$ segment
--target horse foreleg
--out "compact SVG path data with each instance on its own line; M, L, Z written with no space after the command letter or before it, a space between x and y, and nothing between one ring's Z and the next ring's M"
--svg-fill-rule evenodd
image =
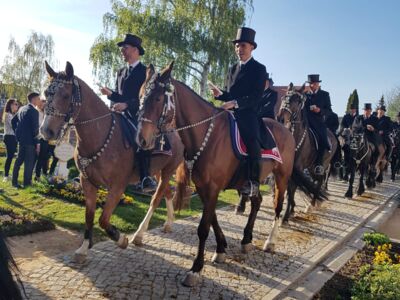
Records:
M84 239L82 244L80 248L76 250L74 256L74 260L79 263L83 263L87 257L88 251L93 245L93 230L94 218L96 207L97 188L90 183L90 182L86 180L81 176L81 181L83 190L85 197L85 204L86 208L85 215L85 228Z
M290 181L288 186L287 193L287 204L285 213L282 219L281 225L283 225L287 224L291 215L294 215L294 210L295 204L294 197L296 189L297 188L294 182Z
M127 248L128 244L128 237L124 234L120 234L119 230L114 226L110 223L110 219L113 212L115 208L119 202L124 189L125 185L117 188L111 188L108 193L106 202L103 208L103 210L99 220L100 227L105 230L108 236L117 243L118 246L123 249Z
M350 176L348 184L348 188L345 194L345 197L350 198L354 197L353 196L353 187L355 175L355 166L353 165L352 164L350 172Z
M226 253L225 249L227 248L227 244L226 239L219 225L216 214L214 214L214 217L212 223L214 233L216 238L217 246L216 252L214 254L212 260L212 262L220 263L224 262L226 257Z
M238 215L242 215L245 211L246 202L249 200L248 196L244 195L241 194L239 190L238 191L239 199L239 203L236 207L235 209L235 213Z
M275 193L274 202L275 214L275 218L272 225L272 229L270 234L268 238L263 247L263 251L274 252L278 237L279 231L279 222L280 216L283 206L284 199L284 195L288 185L287 183L286 176L279 174L275 174ZM291 175L287 175L287 179L288 177Z
M251 202L251 211L248 218L248 221L244 230L244 234L243 238L241 242L241 249L243 253L247 253L251 250L252 246L251 241L252 243L253 236L252 236L255 220L261 204L262 198L261 194L259 192L258 196L250 198Z
M357 192L357 195L362 195L365 191L364 182L364 178L367 167L364 162L361 166L360 164L360 173L359 184Z
M145 217L141 223L138 229L135 233L130 240L130 242L136 245L142 245L143 235L147 230L152 216L154 212L158 207L167 187L169 183L167 178L161 178L158 185L157 189L151 200L150 205ZM172 199L168 199L170 200L166 200L167 212L167 224L171 225L173 221L173 208Z
M197 285L200 280L200 274L204 266L204 259L205 243L207 238L209 234L210 227L215 215L216 202L218 197L218 190L211 191L211 186L205 186L204 189L199 189L198 192L202 200L203 204L203 212L197 232L199 238L199 242L197 254L192 267L182 282L183 285L191 287Z

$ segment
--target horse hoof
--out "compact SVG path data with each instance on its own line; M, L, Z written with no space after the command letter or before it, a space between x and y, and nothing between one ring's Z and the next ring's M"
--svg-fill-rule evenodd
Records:
M320 201L316 201L314 209L315 208L317 210L321 209L322 205L322 202Z
M120 248L125 249L128 247L129 241L127 237L125 236L127 235L121 235L117 243L117 244Z
M289 228L290 226L289 227L289 222L286 220L287 221L281 220L280 224L279 224L281 228Z
M78 264L82 264L86 261L87 255L82 254L78 253L74 253L73 260L72 258L73 262L74 262Z
M226 253L219 253L215 252L212 258L212 262L215 263L224 263L226 258Z
M275 244L271 243L268 243L268 241L266 241L263 247L263 251L266 252L270 253L274 253L275 249Z
M249 244L242 244L241 247L241 252L245 254L249 253L253 248L253 247L252 243L247 243Z
M182 281L182 285L183 285L187 287L192 287L196 286L200 282L201 278L200 274L196 272L189 271L186 276L184 280Z
M135 234L129 241L131 243L137 246L142 246L143 244L143 236L140 236Z
M172 231L172 225L170 224L165 224L162 231L165 233L171 233Z
M240 209L242 208L236 207L235 212L236 215L243 215L244 214L244 210Z

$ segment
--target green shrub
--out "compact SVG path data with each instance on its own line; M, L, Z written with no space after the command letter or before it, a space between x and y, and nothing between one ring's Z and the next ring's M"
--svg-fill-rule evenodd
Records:
M367 245L377 246L390 243L390 238L385 234L377 232L373 232L375 233L364 233L363 238Z
M373 266L367 265L362 267L359 272L360 278L354 285L352 289L352 300L374 300L378 299L383 300L394 300L400 298L400 264L374 264Z

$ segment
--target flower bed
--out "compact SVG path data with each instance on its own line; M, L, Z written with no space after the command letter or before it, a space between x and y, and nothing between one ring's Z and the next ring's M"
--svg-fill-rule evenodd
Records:
M39 184L37 188L39 192L45 195L56 197L63 200L81 205L85 205L85 198L83 192L79 183L75 181L66 182L62 181L58 178L54 178L47 182L43 182ZM101 207L105 204L107 197L107 190L99 189L97 196L97 205ZM133 203L133 198L127 195L123 194L120 200L120 204L124 205L128 205Z
M313 299L350 299L354 300L383 299L400 299L400 263L399 258L400 248L400 244L390 242L389 238L383 234L377 233L363 235L367 245L360 251L337 273L331 278Z
M9 209L0 208L0 226L4 234L7 236L23 235L37 232L51 230L56 228L53 223L47 220L39 218L33 214L29 213L17 213L13 210Z

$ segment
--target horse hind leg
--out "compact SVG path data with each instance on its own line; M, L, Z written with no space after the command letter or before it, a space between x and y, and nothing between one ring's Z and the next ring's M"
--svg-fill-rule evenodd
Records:
M135 233L130 239L129 242L138 245L143 245L143 235L147 230L152 216L153 216L154 212L158 207L163 196L169 184L168 178L161 177L156 191L151 200L150 205L145 217L139 226L139 227ZM172 199L170 191L166 200L167 214L167 220L164 225L164 229L170 230L172 225L173 219L173 206Z
M121 234L117 228L110 223L110 219L113 212L119 201L125 187L125 183L117 188L111 188L108 193L106 202L103 208L103 210L99 220L100 227L105 230L107 234L112 240L116 242L119 247L123 249L127 248L129 242L127 237L125 234Z
M283 226L287 225L289 221L290 216L293 216L295 212L294 210L295 204L294 197L296 189L296 187L294 183L292 182L290 183L289 184L287 190L287 204L285 213L283 217L280 225Z
M285 192L287 188L288 184L288 179L290 176L290 174L280 174L275 174L275 193L274 202L275 214L275 218L272 224L272 229L270 234L268 238L263 247L263 250L267 252L275 252L275 247L277 243L279 231L279 226L280 216L283 206Z
M86 180L81 176L82 187L85 197L85 203L86 207L85 216L85 228L84 239L81 246L75 251L73 260L78 263L83 263L86 259L88 254L88 250L92 247L93 243L93 229L94 219L96 208L97 188L90 183L90 182Z

